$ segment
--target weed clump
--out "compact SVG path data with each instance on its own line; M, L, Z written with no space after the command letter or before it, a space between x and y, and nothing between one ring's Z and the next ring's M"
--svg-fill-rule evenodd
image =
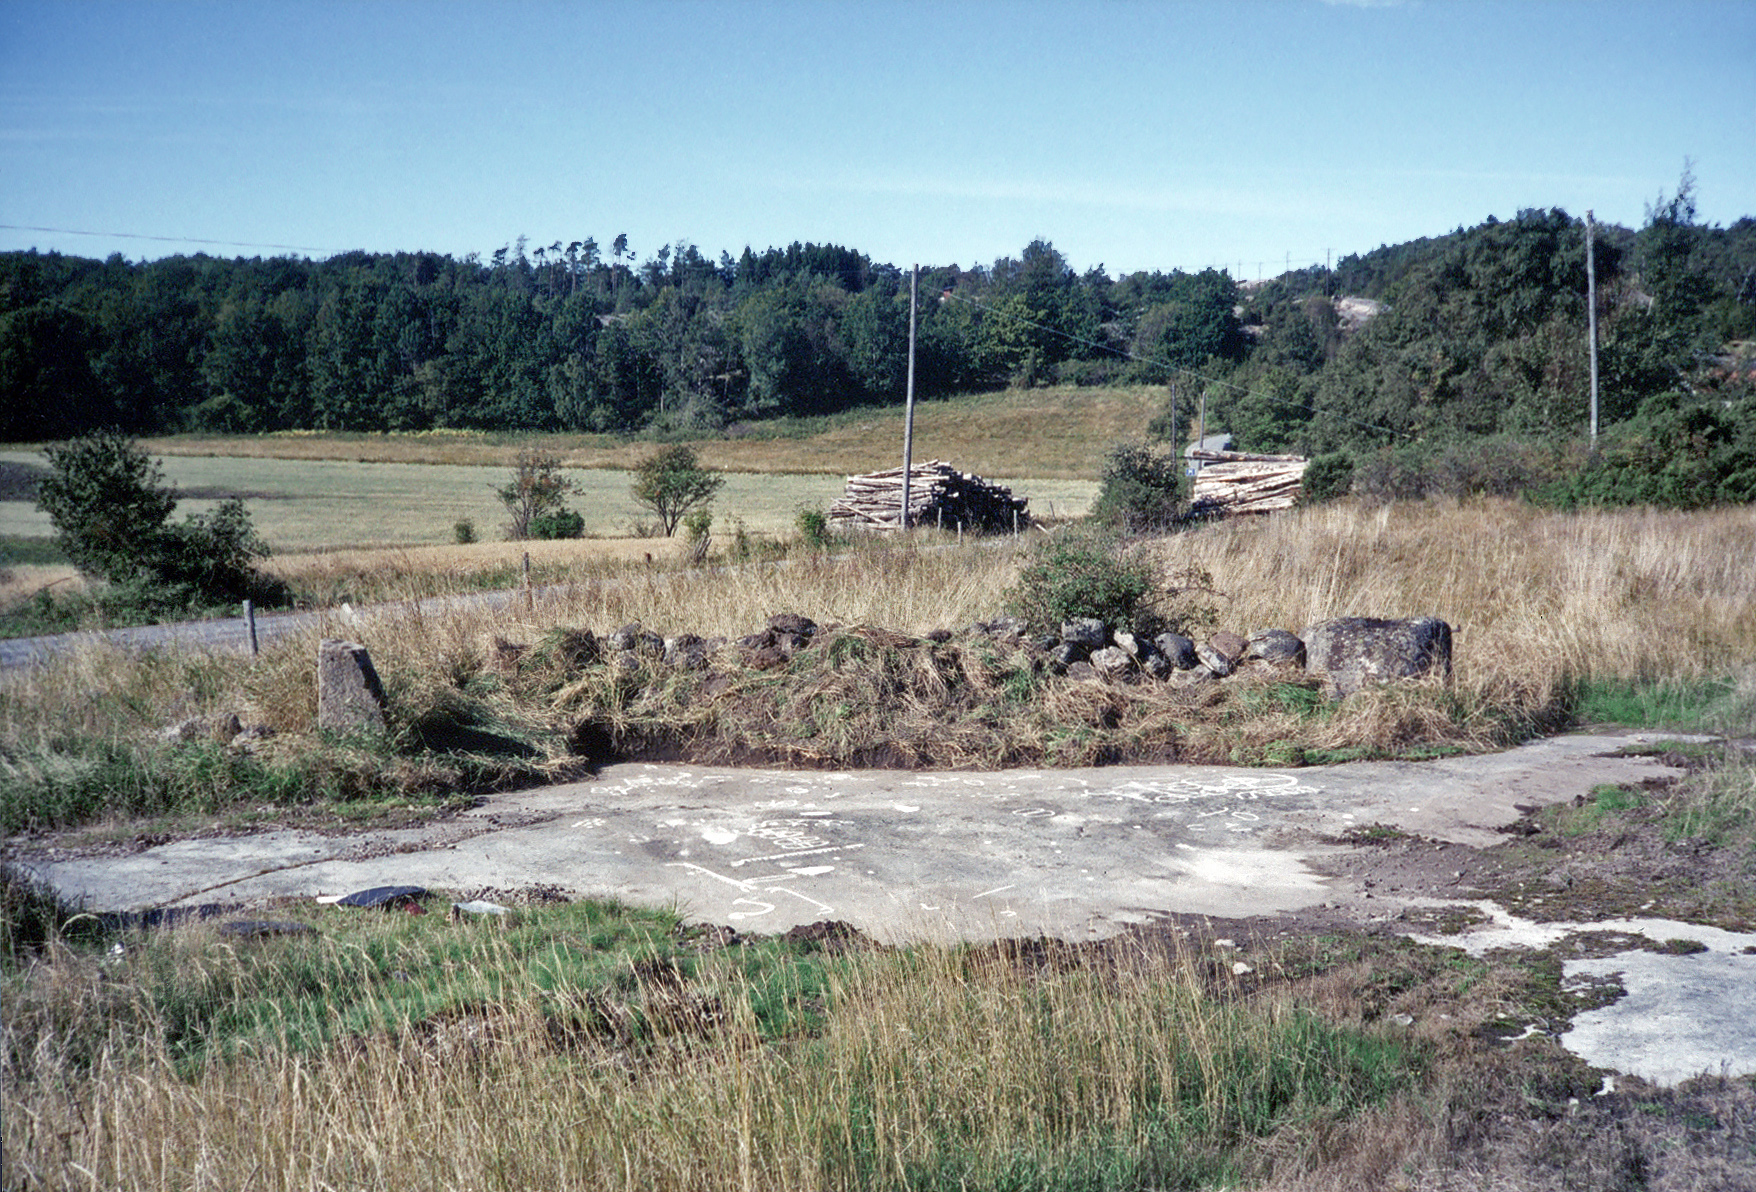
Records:
M1169 584L1162 582L1161 571L1144 553L1128 548L1116 534L1105 529L1082 527L1061 532L1042 543L1024 565L1014 586L1006 594L1007 609L1027 622L1036 632L1053 633L1071 619L1094 618L1110 626L1150 635L1170 630L1180 632L1211 622L1215 613L1197 599L1211 592L1211 577L1195 567L1176 573Z

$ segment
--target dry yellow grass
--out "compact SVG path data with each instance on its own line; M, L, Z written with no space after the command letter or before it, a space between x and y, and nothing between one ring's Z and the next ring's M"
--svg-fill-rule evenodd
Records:
M619 1042L597 1016L616 996L571 990L565 967L582 943L564 935L555 948L553 991L524 980L489 985L485 975L519 971L488 933L457 939L447 975L423 974L437 997L466 982L495 992L433 1019L394 1024L318 1051L299 1051L265 1022L250 1045L179 1076L169 1026L126 1000L141 977L125 971L101 979L72 957L39 969L25 994L36 1044L5 1079L6 1172L8 1187L211 1188L711 1190L951 1187L1011 1168L1051 1180L1096 1167L1135 1187L1144 1158L1200 1187L1223 1170L1223 1148L1260 1140L1284 1120L1343 1114L1364 1099L1350 1085L1363 1063L1284 999L1241 1007L1208 992L1197 955L1118 951L1105 963L1034 970L997 954L935 949L863 956L829 970L821 1032L764 1040L754 989L733 953L704 958L676 1004L697 1007L697 1020ZM114 1021L144 1020L144 1039L119 1032L84 1068L69 1057L78 1027L101 1029L105 999ZM222 974L245 967L191 928L178 960ZM362 939L332 947L358 949L361 981L383 980ZM242 1003L254 991L245 977L229 992ZM43 1021L59 995L66 1024Z
M1118 440L1142 437L1169 392L1157 386L1107 389L1060 387L973 395L917 404L914 437L915 459L941 458L988 477L1095 479L1105 451ZM559 455L570 467L628 469L653 452L654 444L600 435L513 435L460 432L362 434L292 432L258 436L171 436L145 440L144 447L157 456L207 456L509 467L517 451L534 443ZM903 414L900 408L885 407L800 422L799 438L707 437L691 442L705 466L732 472L846 475L900 464Z
M1457 687L1491 703L1512 700L1540 705L1565 681L1581 679L1694 679L1738 673L1756 662L1756 506L1697 513L1632 511L1553 513L1506 501L1454 503L1434 501L1377 506L1342 503L1255 520L1236 520L1165 540L1153 548L1168 568L1205 567L1228 598L1221 604L1226 624L1242 632L1275 626L1297 632L1316 621L1337 616L1439 616L1454 626Z
M59 593L84 590L85 582L74 567L63 564L29 564L0 567L0 608L5 608L27 599L44 590Z

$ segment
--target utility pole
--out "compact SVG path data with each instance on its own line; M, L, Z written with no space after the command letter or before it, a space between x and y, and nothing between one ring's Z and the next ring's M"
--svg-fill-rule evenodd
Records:
M1594 226L1593 212L1588 209L1586 216L1586 255L1588 290L1589 361L1590 377L1590 435L1591 449L1595 451L1599 427L1599 396L1597 319L1595 289Z
M912 268L910 290L910 311L903 456L903 472L899 526L905 532L909 527L910 495L910 477L912 466L912 436L915 389L915 368L919 266L917 262Z

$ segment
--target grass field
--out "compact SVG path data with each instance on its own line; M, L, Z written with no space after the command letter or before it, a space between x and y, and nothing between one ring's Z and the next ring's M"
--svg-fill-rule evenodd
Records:
M1169 394L1163 387L1137 386L1100 389L1065 387L1004 391L917 403L913 445L915 460L941 459L984 476L1076 480L1094 480L1105 451L1117 441L1141 437ZM513 435L460 431L436 431L405 434L293 432L241 437L172 436L146 440L147 449L157 455L234 455L265 458L507 467L519 448L535 443L557 453L572 467L626 469L654 450L652 443L604 435ZM690 441L706 466L730 472L842 475L863 473L900 464L903 424L902 407L867 407L832 415L741 424L720 435Z
M346 459L164 454L153 444L168 480L186 495L176 514L203 511L230 494L244 497L254 525L276 553L381 546L433 545L453 542L455 522L468 518L482 541L502 539L506 512L492 491L507 482L509 469L493 465L355 461ZM714 503L715 531L724 534L740 521L750 533L769 535L791 531L801 510L824 510L842 492L842 474L732 471ZM635 521L652 519L629 496L629 473L608 467L575 467L566 474L580 488L567 501L585 519L585 533L595 538L628 537ZM1095 495L1096 482L1064 479L999 480L1030 499L1032 512L1065 516L1083 514ZM48 519L30 501L0 501L0 536L47 539L53 532ZM40 453L0 452L0 461L41 463ZM233 439L230 445L244 450L258 441Z

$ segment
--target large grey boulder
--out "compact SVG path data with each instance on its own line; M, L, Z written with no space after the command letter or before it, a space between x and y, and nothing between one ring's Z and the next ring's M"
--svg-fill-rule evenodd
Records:
M1307 670L1324 678L1326 689L1339 696L1349 695L1369 683L1411 678L1437 673L1449 681L1452 671L1452 628L1443 620L1431 617L1396 619L1351 617L1328 620L1306 628L1301 636L1305 644Z
M382 732L385 728L385 691L365 647L355 642L325 639L319 644L317 676L318 696L318 728L346 733L361 731Z

